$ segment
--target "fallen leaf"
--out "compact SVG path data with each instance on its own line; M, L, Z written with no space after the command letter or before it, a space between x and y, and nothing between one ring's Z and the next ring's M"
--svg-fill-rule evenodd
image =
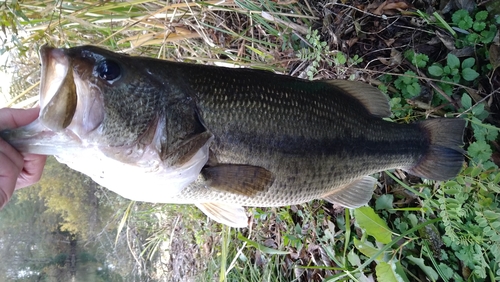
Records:
M390 58L388 58L378 57L379 61L388 66L396 66L401 64L403 59L402 53L397 50L394 48L391 49L391 54Z
M396 40L393 38L389 38L391 39L384 40L384 42L388 47L392 46L392 45Z
M378 8L371 13L378 15L382 15L382 11L383 11L385 6L387 5L387 1L385 1L381 4L380 4Z
M379 5L377 9L372 12L373 14L380 15L384 14L389 15L394 15L395 11L404 10L408 9L408 4L402 1L400 2L393 2L389 3L385 0L383 3Z
M402 11L407 9L410 7L404 2L397 2L393 3L389 3L383 8L384 12L384 14L389 15L393 15L400 11Z
M464 9L468 11L470 14L475 9L476 5L475 1L473 0L450 0L452 1L448 1L446 5L441 11L442 14L445 14L451 11L455 11L460 9ZM493 2L497 2L495 1L490 1Z
M358 43L359 38L357 37L353 37L355 38L352 38L348 40L346 41L348 42L346 42L349 47L352 47L357 41Z
M500 46L493 44L491 44L489 50L490 63L491 63L493 71L494 70L500 66Z
M454 50L455 48L454 38L453 37L443 33L436 30L435 33L448 50Z

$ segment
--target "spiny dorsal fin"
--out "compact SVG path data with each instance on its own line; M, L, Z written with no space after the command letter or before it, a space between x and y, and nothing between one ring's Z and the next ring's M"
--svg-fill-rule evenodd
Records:
M341 80L327 80L325 82L334 86L342 90L349 95L355 98L362 103L367 110L373 115L379 117L389 117L391 114L390 107L387 99L382 92L376 88L368 84L361 82L357 81Z
M205 180L207 186L214 189L225 192L247 196L252 196L259 192L265 191L271 186L274 181L274 176L271 172L264 168L250 165L226 164L219 164L215 166L207 167L202 169L201 173Z
M349 208L356 208L365 205L372 198L374 187L378 180L370 176L365 176L350 183L340 188L335 189L334 191L328 194L323 195L321 198L331 203L339 204L342 206Z
M225 204L217 203L196 203L195 205L204 213L209 217L217 222L233 227L238 228L243 228L248 226L248 218L246 214L245 209L241 206Z

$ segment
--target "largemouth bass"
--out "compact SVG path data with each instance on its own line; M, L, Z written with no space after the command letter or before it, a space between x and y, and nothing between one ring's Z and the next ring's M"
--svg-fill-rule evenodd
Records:
M399 168L426 179L443 180L453 178L461 169L463 161L462 139L465 123L463 119L439 118L411 124L399 124L383 120L391 114L386 97L374 87L361 82L339 80L309 81L264 71L206 66L124 55L92 46L58 49L46 46L40 49L41 64L40 115L31 125L1 132L0 136L20 151L39 154L55 155L59 161L93 178L96 182L129 199L148 202L194 204L214 220L235 227L247 227L248 219L243 206L277 206L299 204L318 198L350 208L364 206L371 198L377 180L369 175L385 170Z

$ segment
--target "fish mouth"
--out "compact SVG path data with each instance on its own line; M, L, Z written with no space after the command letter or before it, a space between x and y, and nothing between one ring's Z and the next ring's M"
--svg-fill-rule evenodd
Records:
M78 97L72 71L69 57L65 55L64 50L50 47L44 44L39 51L42 66L41 71L40 102L41 111L39 119L44 126L53 131L59 131L69 126L74 116L77 107Z
M90 64L76 60L73 55L68 53L68 49L59 49L44 44L40 49L39 54L41 62L41 79L39 96L40 112L38 119L23 127L0 132L0 137L22 152L49 155L58 155L70 148L79 148L86 146L82 140L89 136L89 133L100 125L104 117L103 108L98 89L92 89L87 77L81 77L76 70L79 68L84 69L92 69Z

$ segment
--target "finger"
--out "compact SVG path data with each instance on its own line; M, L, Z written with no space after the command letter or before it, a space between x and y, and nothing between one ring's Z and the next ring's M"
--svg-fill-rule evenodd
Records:
M10 164L15 166L20 170L23 168L24 164L24 159L21 153L19 152L13 147L5 141L4 140L0 138L0 153L2 153L6 161ZM1 166L8 166L5 162L0 162Z
M29 186L39 181L41 177L46 160L47 156L42 155L28 154L24 154L24 167L17 181L16 185L16 189L25 188L23 187Z
M2 108L0 111L0 120L2 121L0 124L0 130L16 128L22 126L26 125L35 120L38 116L40 108L22 109Z
M17 177L22 170L24 163L23 156L18 152L4 140L0 139L0 205L0 209L8 202L12 195L17 181Z
M22 170L23 164L23 160L22 156L9 145L4 141L0 139L0 163L2 164L0 167L0 209L8 202L12 195L17 181L17 177Z

